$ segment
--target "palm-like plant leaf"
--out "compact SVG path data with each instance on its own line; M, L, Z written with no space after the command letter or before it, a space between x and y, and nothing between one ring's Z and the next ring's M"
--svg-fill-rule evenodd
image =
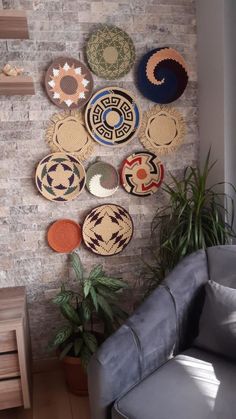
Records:
M72 324L79 325L81 324L81 320L78 313L72 305L67 302L67 303L62 304L60 307L60 309L64 317L72 323Z
M91 333L87 332L84 332L83 337L84 342L91 352L92 353L94 353L97 349L98 344L97 341L96 337Z
M119 279L104 276L102 277L98 277L95 282L96 285L103 285L108 287L112 290L116 291L120 289L127 288L127 284L123 281Z
M112 320L113 320L113 315L112 310L110 305L103 296L99 295L97 295L97 298L98 304L103 312Z
M84 292L84 297L86 298L88 295L90 291L91 286L92 284L90 279L86 279L84 282L83 290Z
M73 332L73 328L71 325L67 325L58 330L56 334L51 342L50 346L56 348L58 347L70 338Z
M83 345L83 339L81 338L77 338L74 343L74 352L76 357L78 357L80 353L81 349Z
M73 268L76 275L77 280L81 283L83 280L83 268L79 255L76 253L74 252L70 254L70 260Z
M92 286L91 285L90 292L91 298L95 308L96 312L98 311L98 307L97 294L95 288Z
M86 300L83 300L81 304L82 306L83 316L86 321L89 321L91 318L92 311L93 309L91 303L92 302L88 299L84 299Z
M92 269L89 275L89 279L92 280L93 280L99 277L104 276L104 273L102 265L98 265Z
M73 342L69 342L62 350L60 353L59 359L60 357L61 361L71 350L73 346Z
M68 291L64 290L57 294L58 295L54 298L53 299L53 303L59 305L69 302L69 301L74 295L73 291Z

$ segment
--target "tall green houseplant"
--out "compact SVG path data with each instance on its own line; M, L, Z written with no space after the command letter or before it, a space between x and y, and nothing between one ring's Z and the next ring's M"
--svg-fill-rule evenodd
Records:
M203 169L191 167L187 167L181 180L171 175L172 185L164 185L163 189L167 196L168 203L165 207L158 210L153 220L152 227L152 237L155 250L156 264L154 267L149 267L151 271L148 283L148 292L157 286L164 278L176 265L183 257L199 249L204 249L211 246L228 244L235 235L233 228L234 214L234 205L232 197L224 193L216 191L223 184L216 184L208 187L208 176L216 162L210 164L210 150ZM235 188L231 185L234 193L235 193Z

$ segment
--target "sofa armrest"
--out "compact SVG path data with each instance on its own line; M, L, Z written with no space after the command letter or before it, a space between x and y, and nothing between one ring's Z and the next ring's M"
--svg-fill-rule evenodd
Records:
M152 294L135 312L121 328L109 338L104 343L95 354L89 364L88 373L89 393L92 419L108 419L110 416L110 408L115 400L168 360L172 354L175 346L177 333L176 309L174 300L167 286L159 286Z

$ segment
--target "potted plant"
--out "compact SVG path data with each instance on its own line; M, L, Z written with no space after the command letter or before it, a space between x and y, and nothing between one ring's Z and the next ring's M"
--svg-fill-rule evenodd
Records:
M154 289L177 264L183 257L199 249L204 249L211 246L228 244L235 235L233 227L234 215L234 201L232 197L227 194L220 192L223 182L208 187L208 176L216 162L210 165L210 152L209 150L203 170L189 166L184 172L183 178L179 180L175 177L171 175L172 183L171 185L164 184L163 189L167 196L168 201L166 205L158 210L153 220L152 227L152 242L156 264L153 266L148 265L149 273L145 286L147 293ZM236 189L230 184L234 193Z
M53 303L57 305L66 322L57 332L49 344L50 349L54 349L58 350L60 359L62 360L67 384L70 391L78 395L82 396L87 394L87 380L86 369L92 355L107 336L113 332L121 323L126 318L127 314L117 305L117 301L120 295L127 286L126 283L119 279L107 276L103 269L102 265L98 265L92 269L89 275L85 278L83 267L78 254L74 252L69 257L76 276L76 290L67 289L63 282L60 291L53 300ZM102 333L97 332L95 326L95 321L102 326Z

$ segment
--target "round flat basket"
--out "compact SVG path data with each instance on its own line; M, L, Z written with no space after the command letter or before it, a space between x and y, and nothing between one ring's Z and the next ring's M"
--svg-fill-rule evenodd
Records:
M92 34L88 41L86 48L86 53L88 62L91 69L95 74L106 79L111 80L117 79L122 77L130 71L134 63L135 57L135 50L133 42L127 33L115 26L104 25L98 30Z
M182 143L185 133L185 124L184 120L178 111L174 108L169 106L163 105L154 105L148 112L144 112L142 122L139 133L140 140L144 147L155 154L166 154L175 151L178 146Z
M112 87L108 88L105 88L97 92L91 99L86 107L85 120L87 128L93 138L101 144L110 147L116 147L125 145L137 134L140 124L141 118L141 114L139 106L130 92L124 89L117 87Z
M44 197L52 201L59 202L63 202L71 200L77 197L82 191L85 185L86 177L83 165L73 156L69 154L59 153L53 153L43 158L37 166L35 179L38 190Z
M164 169L163 165L160 161L157 156L152 153L148 152L136 152L127 158L123 163L121 171L121 181L124 188L127 192L133 195L138 196L148 196L158 191L163 179L164 175Z
M86 185L89 192L95 196L102 198L110 196L114 194L117 190L119 186L119 175L116 169L110 164L103 162L96 162L91 165L88 169L86 175Z
M81 112L76 110L71 110L73 111L67 112L57 113L52 116L51 120L46 132L46 139L50 147L53 152L62 152L69 153L74 155L80 160L84 160L91 156L93 152L96 143L89 134L86 129L84 119Z
M94 253L104 256L109 256L117 254L124 250L132 238L133 232L133 223L130 215L125 209L117 205L111 204L107 204L95 208L88 214L83 224L82 230L82 234L85 245Z
M187 66L182 56L175 50L171 48L158 48L147 53L141 60L138 69L138 87L142 94L150 100L157 103L162 104L170 103L178 99L183 94L188 82Z
M49 246L55 251L59 253L70 253L75 249L80 246L82 237L80 225L73 221L68 219L62 219L53 223L49 228L47 234L47 238Z
M69 109L78 108L86 104L92 95L93 87L93 81L91 73L87 67L81 62L75 59L66 57L60 57L51 64L46 73L45 80L45 85L46 91L51 101L60 108Z

